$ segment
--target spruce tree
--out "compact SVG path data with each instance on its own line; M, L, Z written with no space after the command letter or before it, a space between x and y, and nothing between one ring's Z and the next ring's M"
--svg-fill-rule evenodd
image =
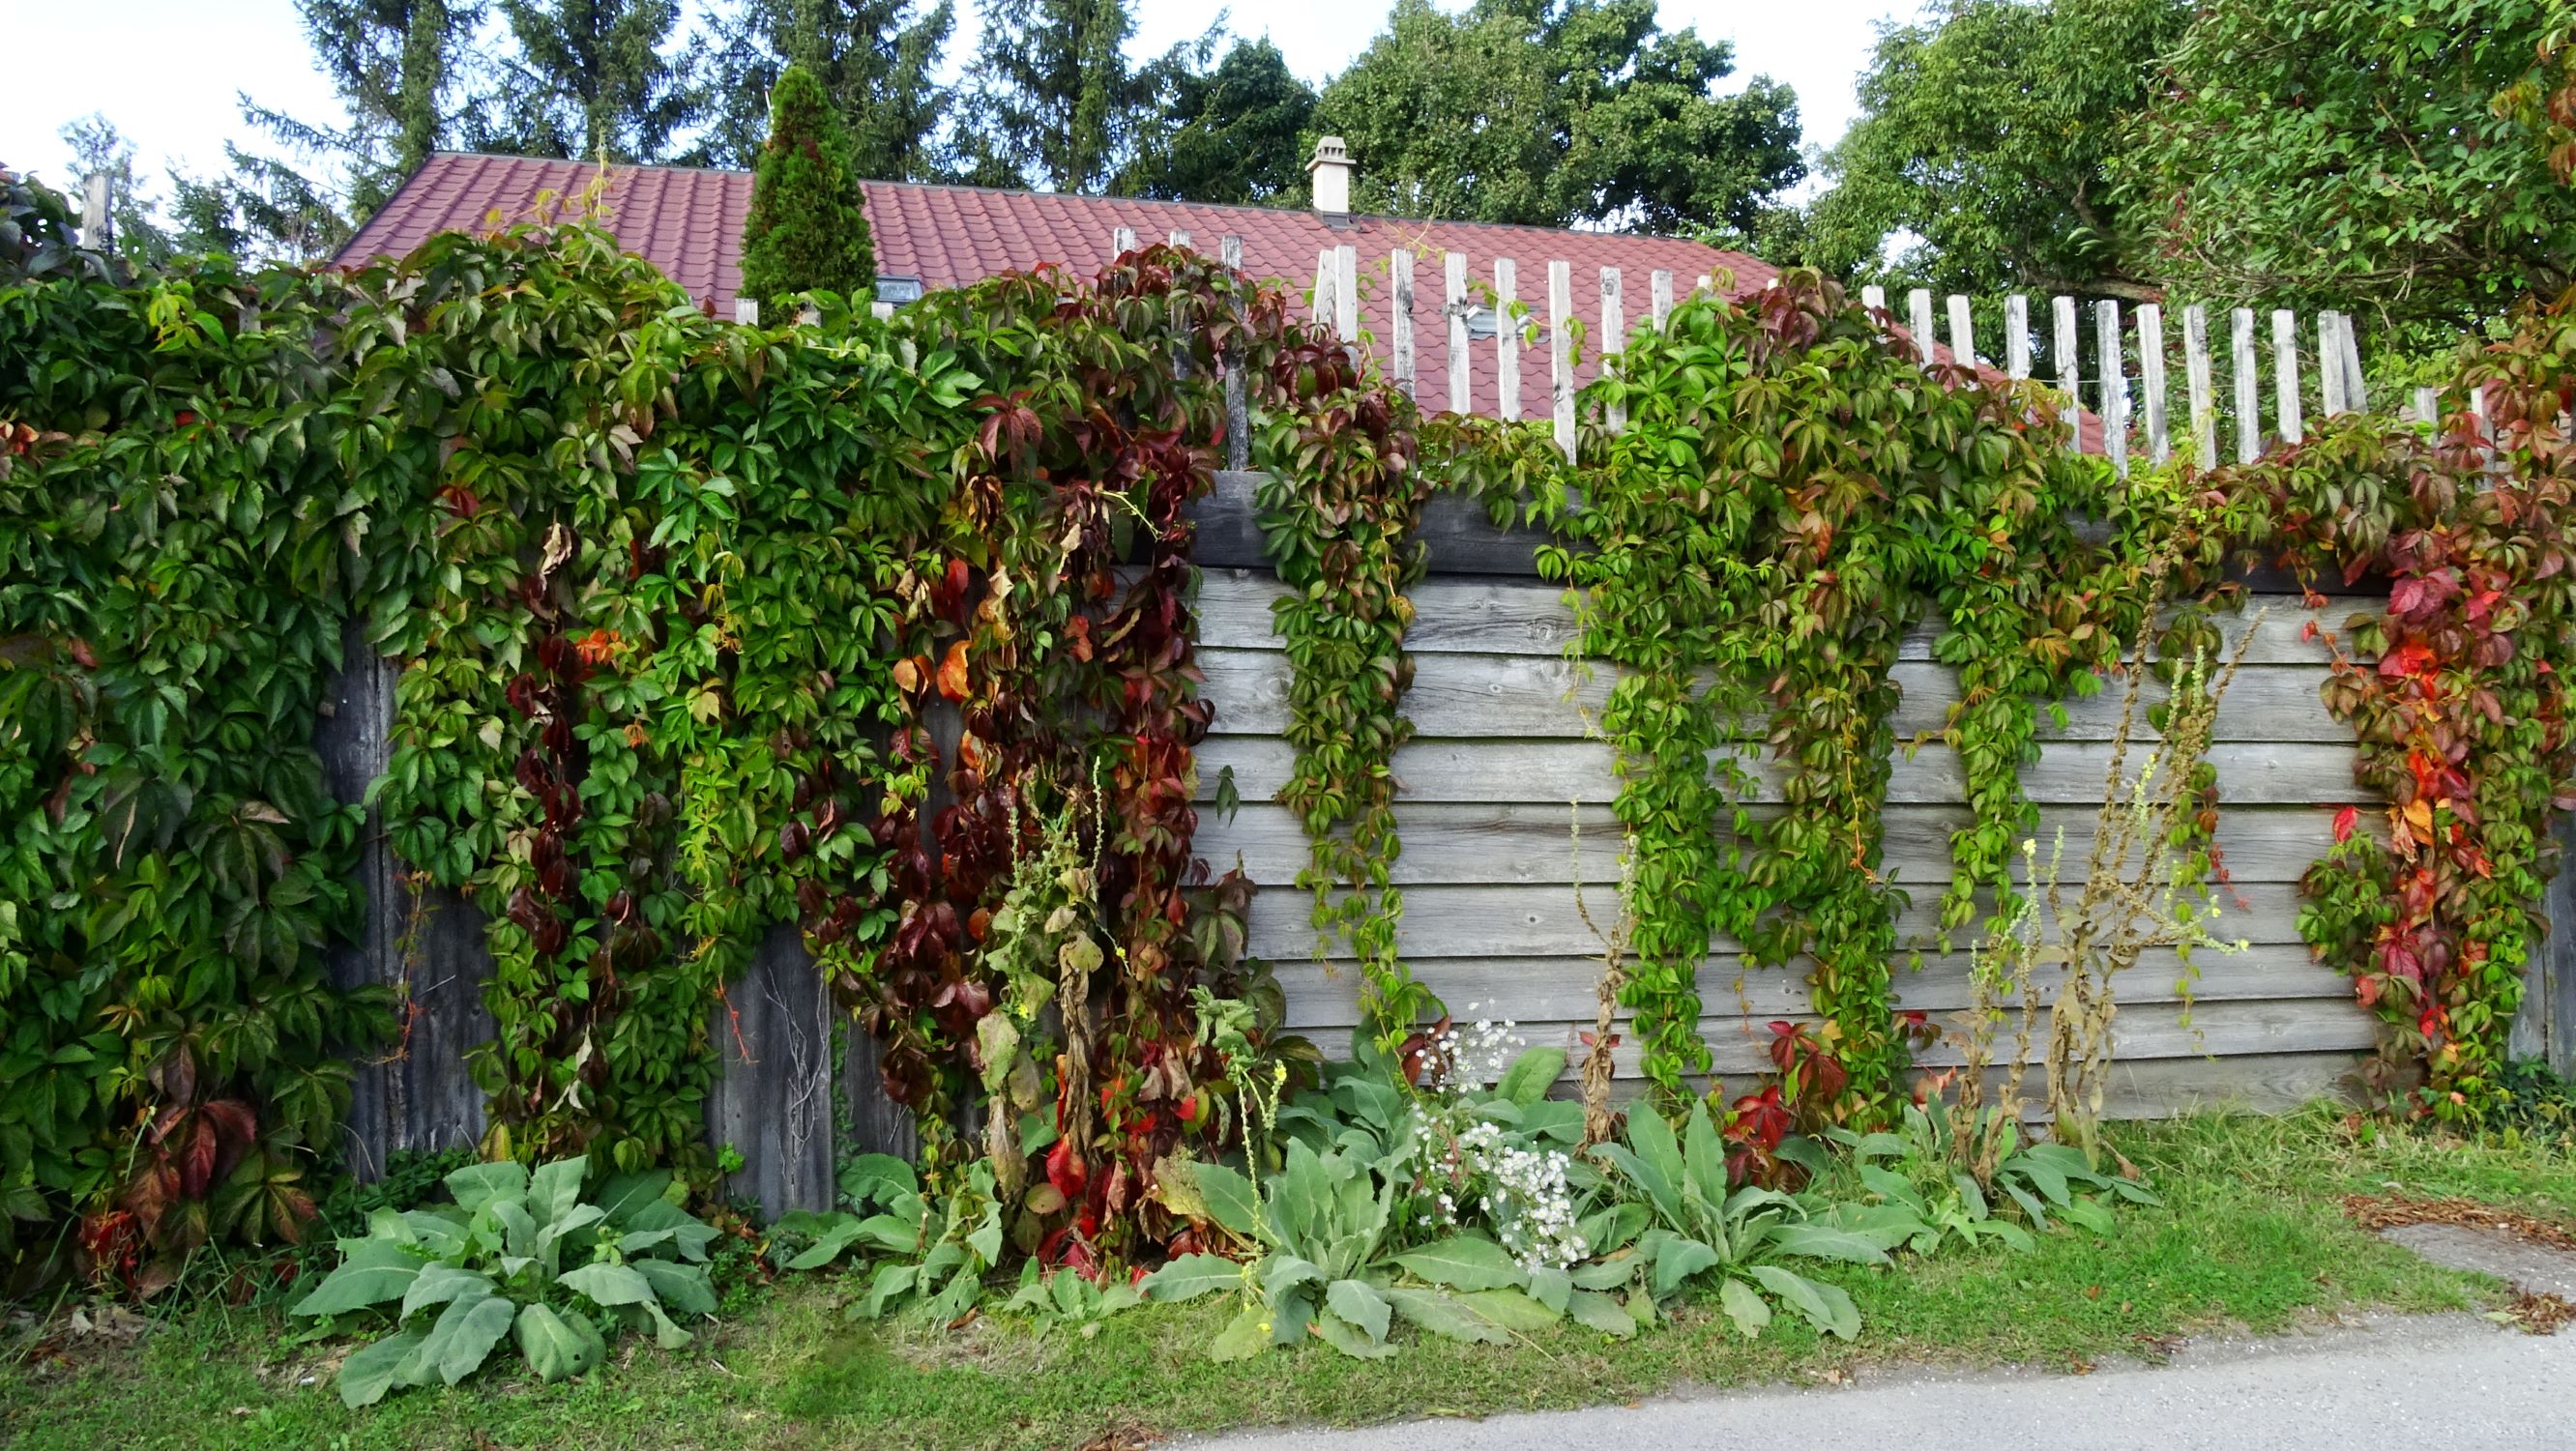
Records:
M742 291L773 313L799 292L827 289L862 301L871 294L875 276L872 240L863 209L863 193L853 168L849 137L820 80L803 66L790 65L772 91L770 132L756 162L753 200L743 232Z

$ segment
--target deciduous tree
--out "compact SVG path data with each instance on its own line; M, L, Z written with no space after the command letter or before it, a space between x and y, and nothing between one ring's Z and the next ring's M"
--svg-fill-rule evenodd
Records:
M1346 138L1359 165L1353 202L1363 209L1404 215L1554 225L1589 221L1663 232L1721 223L1750 231L1770 198L1802 177L1795 98L1790 89L1760 76L1735 95L1720 95L1718 85L1734 71L1730 46L1659 28L1654 0L1480 0L1454 16L1422 0L1399 0L1387 30L1324 91L1316 125Z
M1317 100L1315 92L1293 73L1275 45L1266 39L1236 42L1215 69L1201 73L1184 68L1173 78L1155 126L1148 128L1116 189L1125 195L1216 203L1293 203L1303 198L1307 184L1304 168Z

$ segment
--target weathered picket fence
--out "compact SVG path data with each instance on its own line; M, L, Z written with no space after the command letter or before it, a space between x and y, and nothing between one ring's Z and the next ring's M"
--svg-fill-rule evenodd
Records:
M1592 1020L1598 938L1618 916L1618 839L1610 752L1586 727L1610 684L1565 658L1574 622L1560 591L1535 577L1536 534L1497 528L1463 500L1440 498L1425 520L1431 575L1415 593L1417 677L1405 703L1419 734L1399 755L1403 947L1419 975L1454 1006L1514 1020L1532 1042L1568 1042ZM2296 931L2296 879L2329 843L2332 811L2354 798L2352 736L2318 701L2325 661L2303 626L2339 627L2345 610L2275 594L2256 633L2212 747L2227 808L2219 831L2235 880L2218 935L2248 940L2244 953L2205 955L2187 992L2179 962L2150 963L2124 983L2112 1111L2148 1115L2216 1099L2279 1108L2333 1090L2372 1042L2374 1023L2335 972L2310 962ZM1307 851L1300 823L1270 799L1286 775L1286 665L1267 606L1281 587L1266 566L1246 467L1246 399L1229 380L1229 467L1198 511L1202 655L1216 724L1201 754L1201 852L1219 872L1240 861L1259 884L1250 922L1254 952L1279 965L1296 1029L1337 1050L1357 1023L1356 977L1308 927L1310 897L1292 884ZM724 1075L707 1108L709 1137L743 1155L735 1189L774 1213L829 1204L836 1154L851 1149L909 1150L910 1119L881 1095L871 1040L834 1010L794 931L777 927L712 1014ZM368 1173L390 1152L471 1143L483 1132L483 1094L465 1075L463 1052L494 1032L481 992L490 969L479 908L452 893L418 888L372 828L364 872L370 907L361 939L334 958L340 982L401 984L410 1016L400 1050L362 1067L347 1133L352 1164ZM1499 258L1489 294L1470 293L1467 257L1447 254L1440 303L1414 296L1414 257L1395 252L1382 296L1365 299L1351 248L1320 257L1314 307L1348 342L1365 346L1363 301L1388 316L1384 364L1398 386L1416 387L1435 323L1451 399L1474 402L1471 350L1493 348L1493 413L1519 416L1524 336L1512 261ZM2183 335L2190 443L2208 461L2222 410L2233 416L2238 453L2300 430L2302 333L2275 315L2273 415L2265 429L2249 313L2236 313L2232 408L2213 398L2205 318L2186 308ZM1936 744L1897 764L1887 816L1887 864L1917 896L1902 925L1919 940L1947 869L1947 834L1965 816L1956 761ZM2124 459L2134 377L2151 460L2169 448L2161 313L2096 303L2095 449ZM1762 1024L1811 1013L1796 972L1743 970L1731 943L1717 942L1702 970L1703 1028L1722 1074L1757 1071ZM2049 838L2061 830L2080 861L2098 803L2114 703L2077 702L2024 776ZM320 742L342 800L358 800L385 765L397 663L369 657L353 634L347 670ZM1605 269L1595 356L1576 356L1569 265L1548 265L1548 391L1560 439L1571 441L1575 393L1627 334L1619 275ZM2563 931L2517 1030L2517 1050L2576 1057L2576 964ZM2322 408L2334 413L2362 403L2351 324L2330 314L2316 323ZM1965 956L1932 943L1918 971L1900 975L1901 1004L1941 1014L1965 1005ZM1906 696L1900 732L1935 725L1956 687L1917 637L1896 670ZM2054 302L2059 386L2083 395L2072 299ZM2031 361L2027 300L2008 299L2003 372L2023 377ZM1977 360L1966 299L1952 299L1950 347ZM1647 316L1660 322L1676 303L1674 275L1650 275ZM2552 920L2576 925L2576 877L2562 877L2551 895ZM1224 771L1245 804L1228 820L1212 809ZM1932 336L1929 293L1908 299L1914 334ZM1227 237L1219 255L1239 266L1240 244Z

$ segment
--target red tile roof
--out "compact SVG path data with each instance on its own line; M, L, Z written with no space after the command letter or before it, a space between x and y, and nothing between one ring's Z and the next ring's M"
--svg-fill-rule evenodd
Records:
M927 288L947 288L1051 262L1088 275L1114 261L1114 232L1123 226L1145 243L1187 231L1194 246L1212 253L1227 235L1242 239L1244 271L1304 289L1313 283L1321 252L1343 245L1357 250L1361 297L1360 322L1383 363L1392 350L1391 253L1401 248L1415 253L1416 396L1426 409L1450 408L1444 252L1467 256L1471 299L1480 302L1501 258L1516 264L1516 295L1538 318L1546 317L1549 261L1570 263L1572 313L1585 324L1587 351L1601 338L1601 273L1617 268L1628 324L1649 313L1653 272L1670 271L1677 298L1704 276L1727 276L1736 295L1759 291L1778 271L1757 258L1685 240L1523 226L1354 216L1334 222L1312 211L1089 197L972 187L870 181L862 183L880 274L916 278ZM749 171L635 166L463 153L433 155L340 250L341 261L404 254L438 232L503 226L535 215L541 197L574 198L605 175L604 223L621 242L719 313L729 314L740 284L739 247L754 182ZM1519 416L1544 418L1549 410L1549 351L1544 341L1520 347ZM1499 349L1492 338L1470 342L1469 412L1499 413ZM2082 413L2084 452L2101 451L2099 423ZM1596 362L1582 358L1576 368L1578 386L1595 375ZM1998 370L1979 365L1988 382L2001 382Z
M1777 271L1758 259L1684 240L1531 227L1354 216L1336 225L1315 212L1103 198L912 183L867 182L864 196L881 274L918 278L926 288L946 288L1051 261L1088 275L1114 260L1113 231L1129 227L1146 243L1186 230L1196 247L1213 253L1225 235L1241 238L1246 272L1309 287L1321 252L1344 244L1356 248L1363 300L1361 322L1383 359L1392 346L1390 254L1400 247L1415 252L1414 316L1420 401L1432 409L1449 407L1443 252L1468 256L1471 298L1481 299L1499 258L1515 262L1517 297L1545 318L1550 260L1571 263L1573 312L1587 327L1587 348L1600 338L1600 272L1618 268L1629 323L1648 313L1652 272L1671 271L1676 295L1686 295L1700 275L1728 274L1737 293L1759 290ZM741 171L615 166L607 168L606 224L624 244L718 311L728 313L740 282L739 239L751 197L752 175ZM441 152L429 160L341 250L343 260L404 254L438 231L473 229L529 217L543 192L574 197L603 173L595 163ZM1549 407L1549 353L1544 343L1520 349L1522 416L1545 416ZM1498 350L1493 339L1472 341L1470 399L1476 412L1498 407Z

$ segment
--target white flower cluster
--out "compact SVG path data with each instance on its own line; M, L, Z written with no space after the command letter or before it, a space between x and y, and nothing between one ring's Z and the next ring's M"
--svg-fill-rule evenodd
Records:
M1429 1056L1428 1088L1463 1093L1491 1088L1528 1043L1517 1034L1515 1021L1507 1019L1498 1023L1481 1017L1464 1029L1454 1024L1434 1037ZM1465 1011L1473 1014L1482 1004L1470 1003Z
M1451 1159L1461 1191L1477 1195L1476 1208L1492 1226L1499 1243L1527 1269L1566 1268L1584 1259L1590 1250L1576 1220L1574 1198L1566 1179L1571 1159L1561 1150L1528 1148L1514 1142L1500 1125L1481 1121L1468 1126L1455 1140ZM1452 1196L1444 1191L1438 1200L1454 1225L1457 1214Z

